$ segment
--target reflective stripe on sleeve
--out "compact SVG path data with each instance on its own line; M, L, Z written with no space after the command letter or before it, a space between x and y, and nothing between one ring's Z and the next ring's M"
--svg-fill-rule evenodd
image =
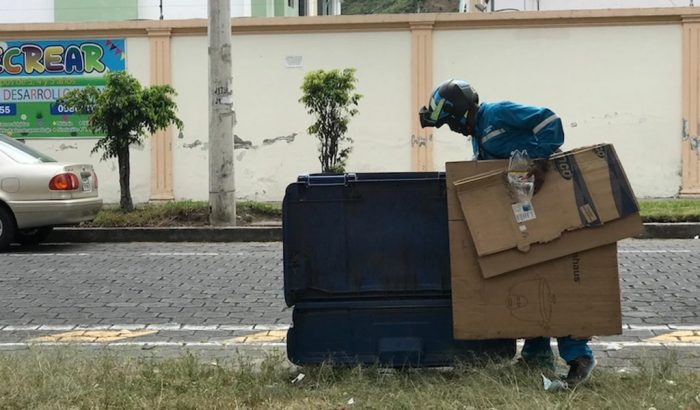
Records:
M481 140L482 144L487 142L487 141L504 133L506 129L500 128L502 129L497 129L490 132L483 136Z
M540 132L545 126L559 118L556 114L554 114L544 120L535 127L533 129L533 133L536 134Z

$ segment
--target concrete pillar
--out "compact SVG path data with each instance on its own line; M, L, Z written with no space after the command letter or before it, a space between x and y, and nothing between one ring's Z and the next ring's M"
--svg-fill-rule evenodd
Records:
M682 91L683 99L683 133L681 137L682 152L681 156L682 170L682 183L680 195L691 197L700 196L700 69L700 17L692 16L683 18L682 23L683 30L682 47L683 69Z
M172 146L171 136L172 132L172 126L158 131L150 137L151 149L151 185L150 200L174 200L173 191ZM164 85L171 84L171 28L148 29L150 56L150 85Z
M411 167L413 171L433 171L433 141L432 128L421 128L418 115L420 107L427 104L433 85L432 71L433 67L433 47L432 43L433 27L433 22L421 22L410 25L411 35L411 121L412 126L411 145Z

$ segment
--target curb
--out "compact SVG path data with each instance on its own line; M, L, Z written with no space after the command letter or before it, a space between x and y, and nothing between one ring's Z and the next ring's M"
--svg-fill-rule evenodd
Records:
M282 241L282 226L258 226L254 227L172 227L160 228L156 227L130 228L86 228L64 227L56 228L49 236L45 242L73 242L78 243L101 242L107 243L112 242L277 242ZM635 237L637 239L689 239L700 237L700 223L644 223L645 232Z
M642 239L691 239L700 237L700 223L644 223L645 232L635 238Z
M156 227L122 228L68 228L64 227L54 229L45 242L73 242L78 243L101 242L276 242L282 240L282 227L174 227L160 228Z

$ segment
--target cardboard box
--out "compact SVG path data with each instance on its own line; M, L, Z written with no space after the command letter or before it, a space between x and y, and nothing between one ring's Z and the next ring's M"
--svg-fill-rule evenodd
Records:
M616 244L607 245L487 279L482 277L476 258L476 254L466 223L462 221L449 221L452 282L453 332L455 339L472 340L502 338L522 338L542 336L557 337L561 336L588 337L596 335L616 335L622 332L621 313Z
M482 275L479 259L461 208L454 181L494 170L505 170L508 161L472 161L447 163L447 190L451 268L454 338L461 339L519 338L542 336L569 336L582 337L621 334L621 315L616 243L597 247L512 271L507 274L489 278ZM625 218L610 223L626 222Z
M533 197L531 202L520 202L512 195L507 179L507 161L503 161L501 167L487 172L467 175L453 169L452 182L457 194L460 210L470 229L477 253L482 274L487 278L503 274L514 270L610 243L641 233L643 226L635 197L612 145L604 144L575 150L553 156L541 190Z

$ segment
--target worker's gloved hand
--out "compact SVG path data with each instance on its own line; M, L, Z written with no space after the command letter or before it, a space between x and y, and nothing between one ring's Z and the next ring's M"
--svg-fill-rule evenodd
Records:
M544 183L545 175L549 167L548 159L534 159L528 168L528 177L533 176L534 178L534 194L536 194L541 188Z

